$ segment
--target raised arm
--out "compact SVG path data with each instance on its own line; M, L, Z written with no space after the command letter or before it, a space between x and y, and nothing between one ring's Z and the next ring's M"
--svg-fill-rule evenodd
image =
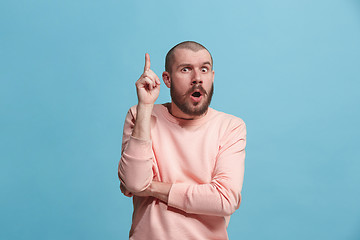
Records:
M159 95L160 87L160 81L158 77L150 68L150 57L147 52L145 55L145 61L144 72L136 83L136 87L138 99L137 111L137 115L134 128L132 134L133 137L144 140L151 140L150 135L151 114L153 109L154 104Z
M136 112L130 110L127 115L125 121L123 138L122 153L118 169L118 174L121 182L128 191L135 193L140 192L147 188L150 184L152 179L152 161L153 155L151 147L151 138L150 134L151 120L151 115L154 104L159 95L160 87L160 81L156 74L150 69L150 56L146 52L145 57L145 61L144 72L136 82L136 86L138 101Z

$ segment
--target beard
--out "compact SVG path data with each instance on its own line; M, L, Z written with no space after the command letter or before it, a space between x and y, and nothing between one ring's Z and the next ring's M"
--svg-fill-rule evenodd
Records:
M212 84L210 89L208 93L201 85L195 85L188 90L185 94L181 94L176 88L172 81L171 80L171 85L170 90L171 98L174 104L184 113L191 116L200 116L207 112L209 105L210 105L213 94L214 89L214 85ZM199 102L194 103L189 100L189 97L191 93L195 91L195 90L199 90L202 94L203 99Z

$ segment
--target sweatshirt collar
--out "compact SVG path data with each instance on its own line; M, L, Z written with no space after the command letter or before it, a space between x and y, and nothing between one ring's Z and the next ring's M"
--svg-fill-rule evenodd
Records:
M171 104L169 103L163 103L165 104L158 105L161 112L165 117L167 119L171 122L175 123L181 126L192 125L198 125L202 124L208 120L211 116L213 112L213 109L209 107L205 115L200 118L194 119L186 119L178 118L170 114L168 107Z

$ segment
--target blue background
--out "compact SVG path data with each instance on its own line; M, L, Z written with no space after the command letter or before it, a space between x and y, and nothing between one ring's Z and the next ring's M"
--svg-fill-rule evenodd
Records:
M240 209L233 215L228 230L231 239L360 239L360 156L359 152L360 94L360 1L346 0L198 1L185 1L45 0L9 0L0 2L0 108L1 112L0 219L0 239L126 239L131 222L132 201L120 194L117 174L123 123L128 108L137 102L134 84L142 72L145 52L150 52L152 68L160 77L163 70L165 53L174 45L185 40L194 40L203 44L213 53L215 73L215 92L212 104L213 108L241 117L247 123L248 139L245 178ZM170 101L169 92L163 83L158 103Z

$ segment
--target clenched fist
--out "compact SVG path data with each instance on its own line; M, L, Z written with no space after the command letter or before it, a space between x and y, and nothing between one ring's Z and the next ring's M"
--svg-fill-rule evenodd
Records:
M145 56L145 62L144 71L143 73L137 81L136 84L137 93L138 99L138 103L141 104L154 104L159 95L160 89L160 80L156 74L150 69L150 57L148 53L146 53Z

